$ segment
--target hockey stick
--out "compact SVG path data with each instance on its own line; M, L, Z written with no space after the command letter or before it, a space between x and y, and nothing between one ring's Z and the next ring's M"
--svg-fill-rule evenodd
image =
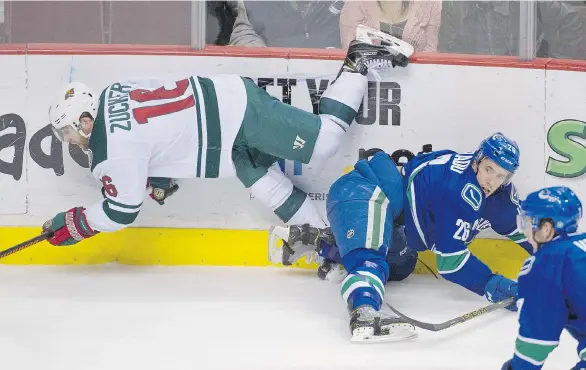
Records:
M515 302L514 298L507 298L505 300L495 303L465 314L445 322L437 324L422 322L408 317L398 311L387 303L385 303L389 308L406 321L415 326L427 330L437 332L467 321L498 309L506 307Z
M19 244L15 246L0 252L0 259L20 251L38 243L47 239L53 236L53 231L47 231L33 238Z

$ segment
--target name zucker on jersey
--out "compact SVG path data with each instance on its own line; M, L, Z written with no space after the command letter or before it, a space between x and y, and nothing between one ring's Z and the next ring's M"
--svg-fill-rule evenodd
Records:
M125 121L129 130L131 124L130 119L130 112L129 114L130 105L128 102L129 98L129 94L131 87L126 85L122 85L118 83L116 83L111 86L109 91L107 103L108 107L109 119L110 123Z

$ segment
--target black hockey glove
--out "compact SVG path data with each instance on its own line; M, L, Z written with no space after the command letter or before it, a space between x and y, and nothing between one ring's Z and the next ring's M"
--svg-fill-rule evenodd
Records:
M149 196L154 200L161 205L163 205L165 199L174 194L179 188L174 179L161 177L149 177L147 181L146 188L150 190ZM106 198L106 195L104 187L102 187L101 191L104 198Z
M161 177L149 177L147 184L147 188L151 187L150 197L154 200L161 205L163 205L166 198L174 194L179 188L174 179L167 178Z

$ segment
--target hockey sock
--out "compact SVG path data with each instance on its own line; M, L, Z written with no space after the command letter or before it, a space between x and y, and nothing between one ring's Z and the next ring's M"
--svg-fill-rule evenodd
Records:
M322 115L321 118L321 127L310 161L307 165L317 168L321 168L327 160L335 155L342 141L346 131L341 126L330 119Z
M333 121L346 131L357 116L359 108L363 100L367 85L367 78L360 74L350 73L346 72L341 74L339 78L324 91L320 100L319 107L320 116L331 119Z
M307 223L315 227L322 228L326 227L325 223L321 217L312 201L305 192L292 184L291 180L284 175L279 168L278 164L275 164L268 169L267 173L253 184L250 188L252 195L273 211L283 222L291 224L303 224Z
M383 301L385 289L384 282L386 282L388 273L388 267L385 267L386 260L377 258L373 259L364 260L359 264L349 270L349 273L342 283L341 288L341 292L343 299L347 302L349 309L354 309L359 306L363 305L367 305L371 306L377 310L379 310ZM348 260L345 256L344 261Z

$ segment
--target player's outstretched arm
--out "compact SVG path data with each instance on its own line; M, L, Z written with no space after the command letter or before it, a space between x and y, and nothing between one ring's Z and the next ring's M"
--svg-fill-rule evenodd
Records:
M148 179L148 158L123 158L105 161L94 169L94 174L102 183L104 190L104 199L88 208L87 212L88 222L94 229L105 232L114 232L129 226L136 220L146 194L145 190Z
M479 295L484 295L490 302L497 302L507 298L517 296L516 282L492 272L488 266L471 253L467 246L470 240L470 235L475 226L476 215L468 205L461 205L444 208L444 212L437 218L437 234L435 250L438 272L445 278ZM516 310L516 306L510 305L507 309Z
M134 222L140 210L145 194L145 187L147 180L148 159L120 159L108 160L101 163L94 169L94 175L101 180L105 197L99 202L87 208L83 207L75 207L67 211L59 213L43 225L43 230L50 230L54 232L54 237L47 239L51 244L61 246L72 245L95 235L99 232L113 232L126 227Z

